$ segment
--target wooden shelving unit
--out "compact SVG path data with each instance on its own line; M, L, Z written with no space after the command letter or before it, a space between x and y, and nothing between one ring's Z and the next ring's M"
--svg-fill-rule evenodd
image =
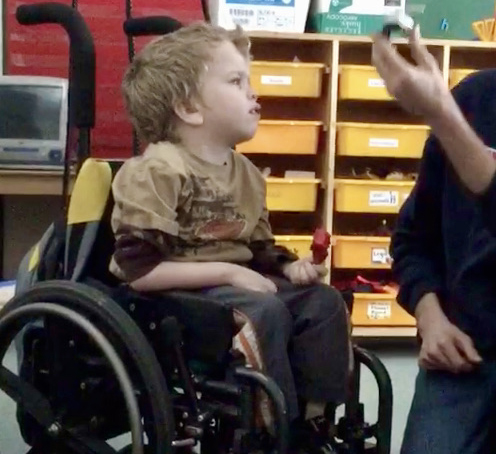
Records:
M360 254L356 253L357 261L340 266L333 257L332 250L328 260L331 271L329 278L332 283L352 278L358 274L373 280L390 280L390 267L387 262L387 237L382 236L378 242L372 241L377 228L385 225L393 229L397 212L415 181L411 180L401 182L404 192L389 188L383 191L384 181L362 179L349 185L354 190L364 190L370 182L368 198L369 207L349 205L349 200L359 200L352 192L347 198L341 193L337 194L339 187L365 173L381 176L395 171L404 175L416 172L422 150L420 146L409 156L381 153L374 155L374 151L345 153L338 145L343 123L362 124L410 125L421 126L421 119L405 114L393 100L343 99L344 72L346 67L365 67L371 65L371 40L367 37L350 37L319 34L300 34L251 32L253 62L279 62L272 69L283 63L293 72L299 67L316 65L319 76L318 92L312 96L266 95L261 97L262 119L287 123L287 128L296 127L295 122L318 124L317 141L314 149L300 149L285 153L284 148L275 153L255 149L242 151L260 168L270 169L271 182L268 187L269 206L276 207L271 213L271 221L279 241L293 247L303 254L308 252L312 231L323 224L334 236L351 238L349 244L357 244L359 237L366 237L375 250L370 253L371 262L357 260ZM451 84L457 76L452 70L475 70L496 67L496 47L495 43L437 40L423 40L439 63L446 84ZM410 337L415 335L416 330L412 319L408 319L395 305L393 295L388 302L382 297L375 301L370 296L359 303L359 324L355 329L355 335L362 337ZM49 172L0 170L0 195L61 195L62 177L60 172ZM282 90L289 89L297 78L296 73L271 73L272 68L267 74L266 85ZM308 185L296 190L293 185L304 181L292 175L292 183L282 179L287 171L304 171ZM395 140L377 136L374 147L395 147ZM409 53L406 40L399 39L394 41L400 53L408 57ZM273 138L274 144L281 145L285 136L284 130L278 129ZM369 85L381 88L378 75L369 77ZM316 204L308 203L309 195L316 195ZM294 191L284 200L285 194L290 188ZM357 83L352 83L351 90L358 89ZM384 197L387 192L390 196L389 203ZM395 185L394 180L390 180L386 185Z
M264 118L314 119L322 121L324 125L317 153L313 159L285 155L282 162L282 170L295 167L305 170L313 170L321 182L316 209L309 219L308 213L292 213L290 220L280 213L271 214L275 233L279 232L307 239L316 226L322 224L332 233L336 241L328 262L331 269L329 280L335 283L353 279L357 274L373 281L391 281L390 264L388 260L389 238L383 234L384 227L393 230L399 209L413 187L418 164L429 130L419 118L407 114L393 101L380 94L367 93L367 87L354 96L344 92L346 66L356 71L371 65L371 40L367 37L351 37L305 34L252 33L254 60L293 61L323 63L326 68L321 95L316 99L262 98ZM412 337L416 335L415 321L396 302L395 294L355 294L354 323L356 337ZM496 60L495 43L435 40L423 40L440 65L446 84L451 86L472 70L494 67ZM392 127L402 125L404 136L395 136L396 131L387 131L388 136L371 136L370 142L377 142L369 149L342 149L343 123L362 127L369 124L375 127L382 124ZM400 53L410 59L407 40L399 39L394 41ZM367 76L369 83L380 91L380 77L376 74ZM269 155L262 166L277 166L281 158ZM377 175L379 180L357 179L365 173ZM347 89L352 91L360 90L356 78ZM300 245L294 248L304 253L309 251ZM406 143L407 147L399 147L398 142ZM257 163L261 162L258 156L252 159ZM293 202L288 197L288 206Z
M392 326L382 327L376 327L372 326L368 327L355 326L353 329L353 336L356 338L394 338L398 339L411 338L415 337L417 335L417 331L415 327Z

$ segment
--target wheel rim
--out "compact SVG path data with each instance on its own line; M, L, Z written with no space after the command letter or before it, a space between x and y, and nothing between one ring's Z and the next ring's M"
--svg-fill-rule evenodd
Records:
M20 331L19 324L25 325L24 320L30 321L33 316L53 315L70 322L89 335L98 346L106 358L114 372L124 397L129 416L132 441L132 454L143 454L143 439L140 414L138 405L130 378L123 364L116 351L101 332L90 322L75 311L50 303L36 303L17 308L0 319L0 339L10 344L15 334ZM46 427L48 435L55 436L63 429L54 418L51 422L46 418L42 418L34 411L30 414L41 424ZM3 388L11 397L15 394L11 392ZM49 416L49 411L45 408L44 414ZM5 378L6 369L1 370Z
M92 322L111 340L113 345L119 344L118 352L126 354L126 364L133 367L133 376L138 380L142 397L139 401L146 404L144 418L149 447L152 451L167 454L172 452L172 443L174 432L174 420L171 402L166 382L154 352L143 333L129 316L111 299L99 291L82 284L65 281L50 281L37 284L27 291L21 294L9 302L0 313L0 319L11 311L18 307L35 303L41 301L50 301L81 313ZM0 355L4 355L7 346L0 340ZM112 338L108 337L111 332Z

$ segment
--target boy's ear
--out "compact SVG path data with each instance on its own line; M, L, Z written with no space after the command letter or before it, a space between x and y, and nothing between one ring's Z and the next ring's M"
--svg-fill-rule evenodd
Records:
M174 108L175 114L185 123L194 126L199 126L203 124L204 119L199 105L196 101L192 101L188 103L181 103L177 104Z

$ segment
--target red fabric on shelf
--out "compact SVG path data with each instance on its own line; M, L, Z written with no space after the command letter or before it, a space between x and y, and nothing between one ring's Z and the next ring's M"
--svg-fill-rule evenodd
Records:
M128 157L131 152L131 128L124 109L120 88L121 78L128 62L127 41L122 26L125 19L125 1L84 0L79 3L78 8L87 22L95 41L97 59L96 84L96 125L92 137L92 154L97 157L114 158ZM22 3L41 3L46 0L30 0L26 2L15 0L6 0L7 19L6 24L6 42L7 48L6 73L10 74L67 77L68 63L68 39L64 30L57 25L21 26L15 18L15 9ZM133 18L148 15L169 15L185 23L203 19L201 0L142 0L133 2ZM143 40L138 40L137 47L142 46ZM69 5L70 1L60 1Z

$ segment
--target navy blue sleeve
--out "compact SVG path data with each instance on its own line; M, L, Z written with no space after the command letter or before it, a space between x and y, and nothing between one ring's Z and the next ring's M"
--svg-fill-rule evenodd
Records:
M463 112L467 120L486 145L495 149L496 147L496 69L485 69L477 72L463 80L453 91L453 95ZM487 229L494 235L496 235L496 176L495 174L487 191L481 196L475 198L475 202L480 210L481 218L485 221Z
M435 292L442 300L445 293L445 269L442 224L442 193L450 188L444 188L446 176L449 171L443 148L436 138L431 135L426 144L417 183L411 195L402 208L399 215L396 230L393 234L391 252L393 259L393 274L400 287L398 302L413 315L418 302L426 293ZM477 72L463 80L452 92L455 99L467 120L485 143L496 148L496 70L490 69ZM482 215L491 231L496 235L496 176L487 192L478 199Z
M445 168L445 163L441 147L437 139L431 136L426 143L417 182L412 192L401 208L392 238L391 249L393 275L400 288L397 302L413 316L417 304L424 295L431 292L436 293L441 299L445 288L444 271L444 262L442 228L442 197Z
M493 177L489 187L485 193L479 198L479 204L481 211L481 215L486 224L486 226L492 235L496 236L496 173Z

